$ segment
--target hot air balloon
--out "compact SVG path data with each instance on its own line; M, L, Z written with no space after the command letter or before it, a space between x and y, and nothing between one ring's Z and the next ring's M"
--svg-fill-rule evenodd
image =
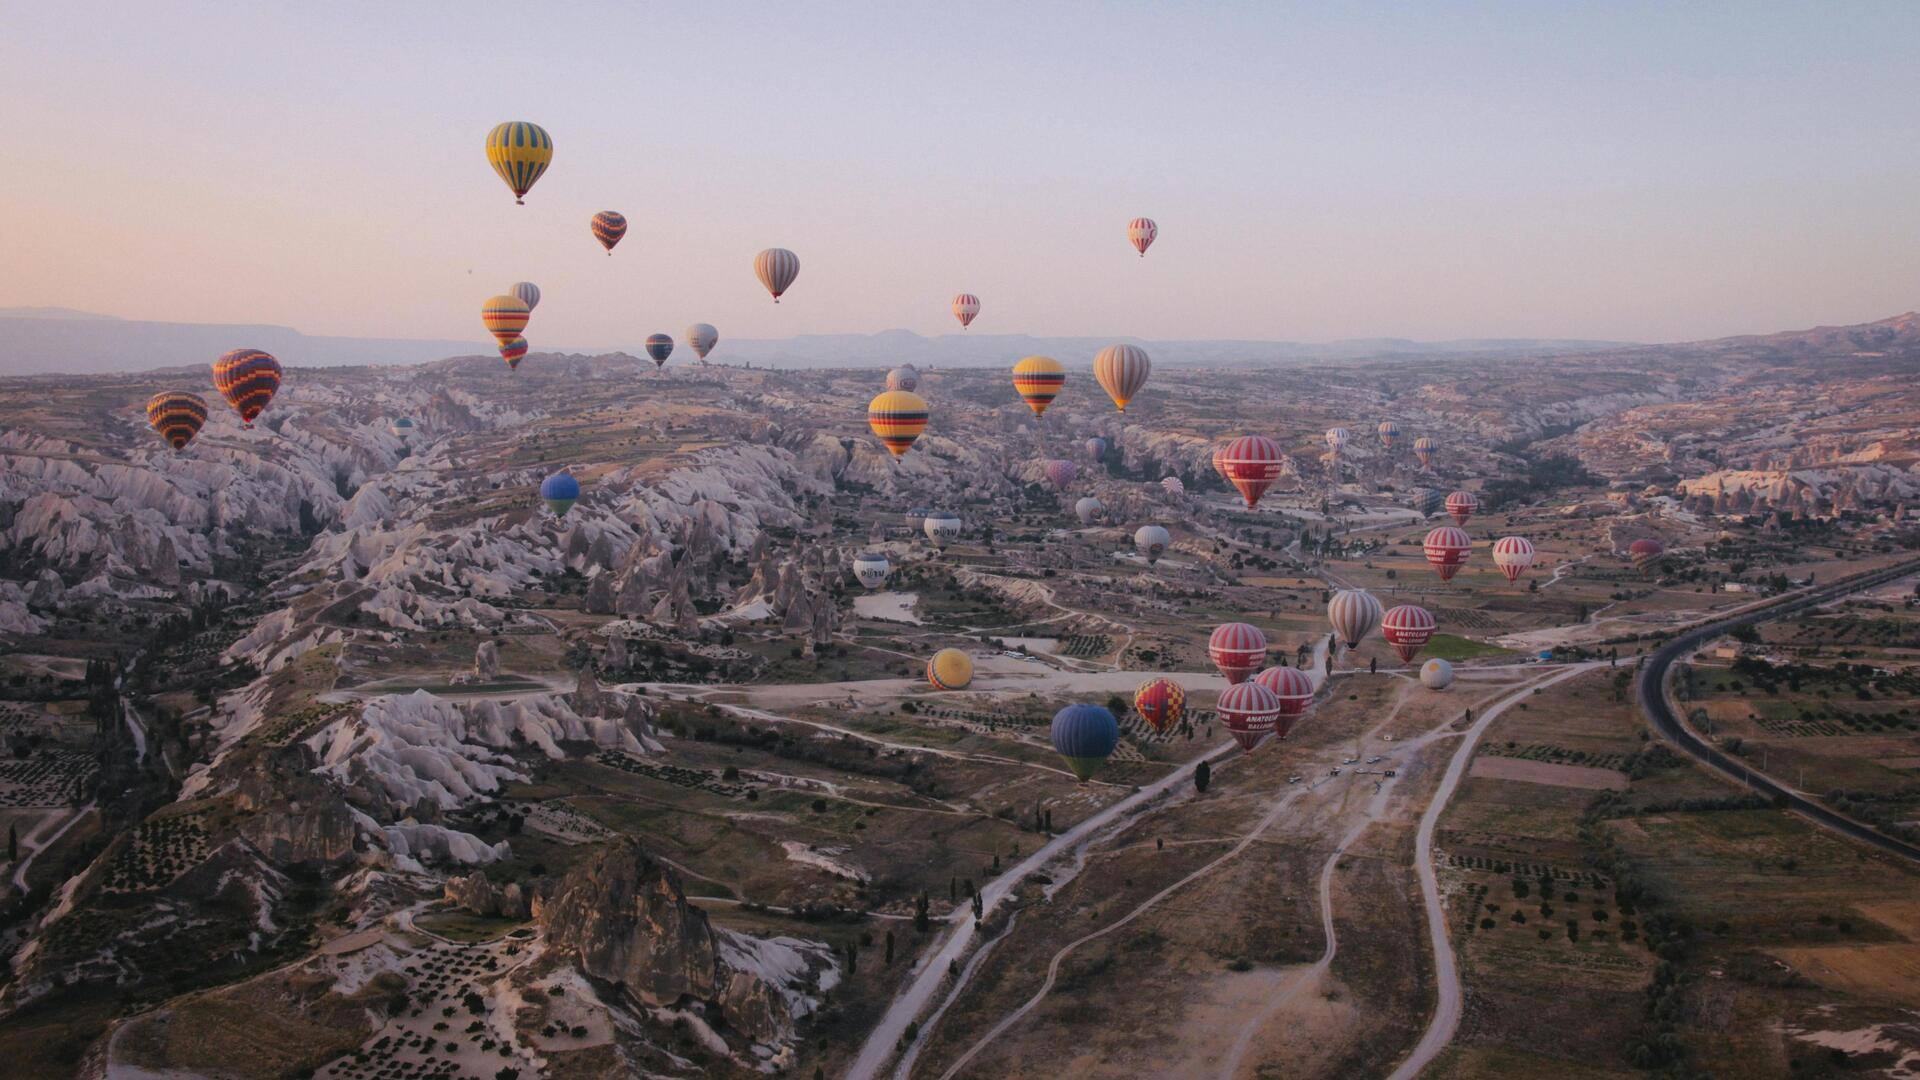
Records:
M901 390L887 390L870 401L868 417L870 428L896 459L906 453L928 424L928 407L924 400L912 392Z
M1074 462L1068 459L1054 459L1046 464L1044 471L1047 478L1057 489L1064 490L1069 487L1077 476L1078 468Z
M878 588L888 580L891 572L891 565L885 555L879 552L863 552L855 557L852 564L852 573L856 580L864 587L870 590Z
M1434 634L1437 624L1431 613L1416 605L1399 605L1386 612L1381 623L1382 636L1401 658L1405 662L1411 662L1413 658L1428 642Z
M603 246L610 256L614 247L624 235L627 229L627 222L623 215L615 211L607 210L594 214L590 221L590 228L593 235Z
M978 297L968 293L959 293L952 300L952 312L965 329L977 315L981 306Z
M1443 526L1432 530L1424 537L1423 546L1425 557L1439 574L1443 581L1450 581L1457 571L1467 560L1471 550L1471 540L1463 530L1452 526Z
M176 451L183 450L197 435L208 419L208 406L203 398L187 392L171 391L155 394L147 404L147 415L151 426Z
M1099 462L1103 460L1108 447L1107 441L1101 437L1090 437L1084 444L1092 460Z
M886 389L912 392L917 389L918 379L917 370L910 364L891 369L888 373L886 379Z
M771 295L776 303L797 277L799 270L799 260L793 252L782 248L770 248L762 251L755 257L754 266L756 276Z
M1333 427L1326 432L1324 438L1330 453L1337 455L1343 451L1350 438L1350 434L1345 427Z
M1452 665L1446 660L1438 658L1430 658L1420 667L1419 678L1423 686L1434 691L1444 690L1453 683L1454 676Z
M1211 455L1211 463L1214 470L1224 481L1232 482L1224 463L1229 443L1221 443L1216 446Z
M532 282L521 281L516 283L507 290L507 294L515 297L525 304L530 312L538 307L541 297L541 290Z
M243 428L251 429L255 419L270 403L282 381L282 367L273 356L261 350L244 348L226 352L212 363L213 386L243 419Z
M947 648L937 651L928 662L926 672L928 680L936 689L953 691L965 689L970 683L973 676L973 665L966 653L954 648Z
M1104 511L1104 506L1098 498L1087 496L1078 500L1075 505L1075 513L1083 526L1092 525Z
M1445 495L1438 490L1431 488L1422 488L1416 490L1413 495L1413 507L1424 516L1430 516L1443 508Z
M1145 525L1138 528L1134 534L1135 549L1146 559L1149 566L1155 565L1160 557L1170 545L1171 539L1169 532L1163 527L1156 525Z
M1136 217L1129 222L1127 233L1129 242L1143 258L1147 249L1154 241L1157 236L1157 226L1155 222L1145 217Z
M1413 443L1413 450L1422 467L1431 468L1434 453L1437 447L1437 442L1433 437L1424 435L1416 438Z
M925 534L936 547L943 550L947 544L958 537L962 531L962 520L955 514L945 511L929 511L924 520L923 527Z
M488 160L496 172L515 194L517 204L523 204L525 195L549 166L553 152L553 143L547 132L537 124L521 121L498 124L487 135L486 148Z
M1492 560L1511 584L1534 563L1535 546L1524 537L1509 536L1497 540L1492 547Z
M500 354L511 370L516 370L519 364L529 351L529 344L524 336L514 336L502 341L499 347Z
M1390 450L1395 446L1401 434L1399 426L1390 420L1380 422L1377 428L1377 434L1384 449Z
M556 517L564 517L580 496L581 489L577 479L565 471L548 476L540 486L539 492L546 505Z
M1184 717L1186 698L1185 690L1170 679L1156 678L1141 684L1137 689L1133 699L1134 708L1145 722L1157 732L1163 733L1176 727Z
M1184 484L1178 476L1169 475L1163 478L1160 483L1163 490L1168 496L1178 499L1184 496L1185 492Z
M926 507L913 507L905 515L907 526L911 532L922 532L925 520L930 512Z
M1215 709L1222 722L1243 750L1250 751L1275 730L1281 705L1279 698L1269 689L1256 681L1245 681L1229 687L1219 695Z
M1656 539L1644 538L1629 544L1628 553L1635 568L1643 574L1650 576L1657 567L1664 553L1664 546Z
M1479 500L1474 493L1464 490L1456 490L1447 496L1444 504L1446 511L1456 524L1463 526L1479 506Z
M1215 628L1210 635L1208 646L1209 657L1221 673L1231 683L1241 683L1253 675L1266 663L1268 643L1264 633L1258 628L1246 623L1238 622L1223 624Z
M1260 435L1245 435L1232 440L1221 453L1218 464L1224 475L1241 493L1250 510L1285 470L1285 457L1274 440Z
M390 433L404 441L415 432L415 425L411 419L403 416L393 420L389 426Z
M1037 417L1042 416L1064 387L1065 368L1057 361L1049 357L1035 355L1024 358L1013 365L1012 378L1016 392Z
M670 336L660 333L648 335L643 348L656 365L656 370L661 370L673 351L674 343Z
M1131 344L1114 344L1101 349L1094 359L1094 372L1096 380L1109 395L1120 412L1124 413L1131 400L1137 395L1148 379L1152 367L1146 351Z
M501 294L491 298L483 304L482 313L483 323L489 333L502 343L520 335L529 322L530 309L526 303L511 295Z
M1335 592L1330 599L1327 611L1329 620L1337 640L1345 644L1349 649L1356 648L1362 640L1378 626L1382 615L1382 604L1364 589L1342 589Z
M1295 722L1312 705L1315 692L1311 678L1305 673L1291 666L1282 665L1261 670L1254 678L1253 682L1264 687L1274 694L1279 703L1274 732L1278 738L1285 739Z
M702 323L695 323L686 328L685 335L687 343L702 363L717 343L718 337L717 329L710 324Z
M1085 782L1099 769L1118 744L1119 732L1117 721L1111 712L1102 706L1075 703L1062 709L1053 716L1050 731L1053 747L1076 777Z

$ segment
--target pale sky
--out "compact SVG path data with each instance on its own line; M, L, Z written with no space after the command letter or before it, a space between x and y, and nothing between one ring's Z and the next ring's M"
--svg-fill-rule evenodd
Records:
M0 199L0 306L60 305L149 320L286 323L308 333L484 340L479 304L521 277L546 291L529 336L536 346L626 344L703 319L732 339L906 328L929 334L957 331L947 303L961 289L983 298L975 331L1154 338L1269 338L1555 336L1662 341L1874 319L1920 306L1920 3L1379 4L1179 3L706 3L7 3L0 38L0 96L12 153ZM484 160L485 132L509 118L542 123L557 143L553 165L520 208ZM777 308L751 276L752 255L777 244L801 256L800 280ZM601 208L625 212L631 230L611 259L588 234L588 217ZM1157 219L1161 237L1143 261L1124 242L1133 215Z

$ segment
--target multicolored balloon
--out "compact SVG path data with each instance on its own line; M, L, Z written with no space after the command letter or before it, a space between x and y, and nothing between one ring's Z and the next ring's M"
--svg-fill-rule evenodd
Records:
M497 124L486 137L486 152L489 163L515 195L517 204L523 204L525 195L550 165L553 153L553 143L549 134L539 125L522 121Z
M1249 509L1255 507L1261 497L1285 471L1286 459L1276 441L1261 435L1245 435L1232 440L1223 450L1216 464L1228 481L1238 489Z
M1236 742L1245 751L1251 751L1275 731L1281 706L1279 698L1269 689L1256 681L1245 681L1229 687L1221 693L1216 703L1215 711Z
M945 511L928 511L923 522L923 531L928 538L938 549L943 550L948 543L957 538L963 530L962 519L956 514Z
M1108 447L1107 440L1098 436L1087 439L1084 445L1091 459L1097 462L1103 461Z
M1380 422L1377 428L1377 433L1383 448L1390 450L1396 445L1401 433L1399 426L1390 420Z
M800 266L797 256L791 251L781 248L768 248L757 254L754 261L755 274L776 303L797 277Z
M1360 642L1379 625L1383 611L1381 603L1369 593L1360 589L1342 589L1335 592L1330 599L1327 610L1328 618L1337 639L1349 649L1357 648Z
M1162 478L1160 485L1162 489L1168 496L1176 499L1184 497L1185 493L1184 484L1178 476L1170 475Z
M1350 434L1347 428L1341 427L1334 427L1325 432L1324 439L1330 453L1337 455L1343 451L1350 440Z
M1104 505L1098 498L1087 496L1078 500L1075 505L1075 514L1083 526L1090 526L1099 518L1104 511Z
M1450 581L1468 558L1471 550L1471 539L1462 529L1451 526L1444 526L1431 530L1424 539L1423 548L1426 559L1438 573L1443 581Z
M1447 496L1445 502L1445 510L1457 525L1464 526L1468 520L1479 507L1479 499L1473 492L1465 490L1456 490Z
M1267 658L1268 640L1259 628L1243 622L1221 624L1210 633L1208 645L1209 657L1219 671L1231 683L1242 683L1263 667Z
M1170 546L1171 536L1167 529L1158 525L1143 525L1136 530L1133 538L1136 549L1146 560L1149 566L1153 566Z
M1432 614L1422 607L1415 605L1399 605L1386 612L1381 623L1382 636L1401 658L1405 662L1411 662L1416 654L1430 641L1438 626Z
M1078 474L1078 465L1070 459L1054 459L1046 464L1044 472L1048 480L1057 490L1064 490L1072 485Z
M953 648L944 648L935 653L927 662L926 675L929 683L939 690L955 691L965 689L971 682L974 672L972 661L964 652Z
M564 517L581 495L581 489L577 479L569 473L562 471L549 476L540 485L539 494L544 503L556 517Z
M1119 730L1117 721L1111 712L1104 707L1087 704L1074 704L1059 710L1053 718L1050 729L1052 745L1076 777L1084 782L1100 769L1119 743Z
M972 294L963 292L956 295L951 302L952 312L964 328L968 327L980 311L980 300Z
M1036 417L1042 416L1064 387L1065 369L1059 362L1050 357L1034 355L1021 359L1012 367L1012 382L1017 394L1029 407Z
M242 419L244 429L251 429L256 418L270 403L282 381L283 370L276 358L262 350L242 348L226 352L212 363L213 386Z
M590 221L590 228L593 235L603 246L610 256L614 247L624 235L627 229L627 222L624 216L616 211L606 210L594 214Z
M541 298L541 291L537 285L531 282L523 281L516 283L508 289L507 293L522 301L528 308L530 312L536 310Z
M1433 437L1424 435L1416 438L1413 443L1413 452L1423 468L1431 468L1434 454L1437 448L1437 442Z
M885 383L886 389L912 392L917 389L918 381L917 369L911 364L894 368L888 372Z
M1416 490L1413 495L1413 508L1420 512L1423 516L1430 516L1443 508L1445 497L1443 493L1436 489L1430 488L1422 488Z
M687 343L702 363L718 342L718 330L710 324L702 323L695 323L686 328L684 333Z
M863 587L870 590L875 589L886 583L891 573L891 564L885 555L879 552L863 552L855 557L852 564L852 574Z
M1261 670L1254 678L1253 682L1264 687L1274 694L1279 703L1274 730L1276 737L1285 739L1296 722L1313 704L1315 691L1311 678L1304 672L1285 664Z
M644 344L645 351L655 364L657 370L661 370L673 351L674 341L670 336L662 333L654 333L647 337Z
M1129 222L1127 230L1128 240L1142 258L1157 236L1157 225L1153 220L1143 217L1136 217Z
M500 355L509 367L511 371L516 370L522 360L527 354L529 350L529 344L524 336L514 336L501 342L498 348Z
M149 399L146 409L150 425L176 451L181 451L196 437L207 421L209 413L206 401L197 395L181 391L160 392Z
M1535 547L1528 539L1518 536L1509 536L1497 540L1492 547L1492 560L1511 583L1516 582L1518 577L1530 568L1535 558Z
M896 459L905 454L927 426L929 413L927 403L914 393L903 390L887 390L870 401L868 417L871 430Z
M402 416L393 420L389 427L390 433L404 441L416 432L416 426L410 418Z
M1628 555L1635 568L1644 575L1650 576L1657 567L1664 554L1664 546L1659 540L1644 538L1629 544Z
M1125 413L1127 406L1147 382L1151 369L1151 362L1145 350L1131 344L1113 344L1097 352L1094 362L1095 379L1109 395L1121 413Z
M1155 732L1164 733L1178 726L1184 716L1187 695L1181 686L1167 678L1156 678L1143 683L1137 688L1133 698L1134 709Z
M529 322L531 310L525 302L512 295L501 294L492 297L483 303L482 312L483 325L498 342L504 343L521 334Z

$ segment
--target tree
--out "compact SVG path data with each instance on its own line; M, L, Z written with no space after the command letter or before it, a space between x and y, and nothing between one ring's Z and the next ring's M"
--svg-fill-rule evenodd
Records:
M18 860L17 826L10 824L9 828L7 848L9 861L13 862Z
M1193 777L1197 793L1204 793L1210 784L1211 770L1208 761L1203 760L1197 765Z
M890 965L893 961L895 953L895 938L892 930L887 930L884 941L884 960L885 964Z

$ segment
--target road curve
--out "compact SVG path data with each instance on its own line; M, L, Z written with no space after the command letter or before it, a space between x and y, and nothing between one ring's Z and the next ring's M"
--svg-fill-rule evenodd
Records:
M1655 731L1681 751L1733 781L1766 796L1823 828L1920 865L1920 848L1881 833L1863 823L1836 812L1713 747L1686 725L1673 707L1667 691L1671 667L1676 660L1735 628L1776 619L1920 571L1920 560L1910 560L1885 569L1853 576L1788 597L1780 602L1690 630L1655 650L1645 662L1637 688L1640 704Z

